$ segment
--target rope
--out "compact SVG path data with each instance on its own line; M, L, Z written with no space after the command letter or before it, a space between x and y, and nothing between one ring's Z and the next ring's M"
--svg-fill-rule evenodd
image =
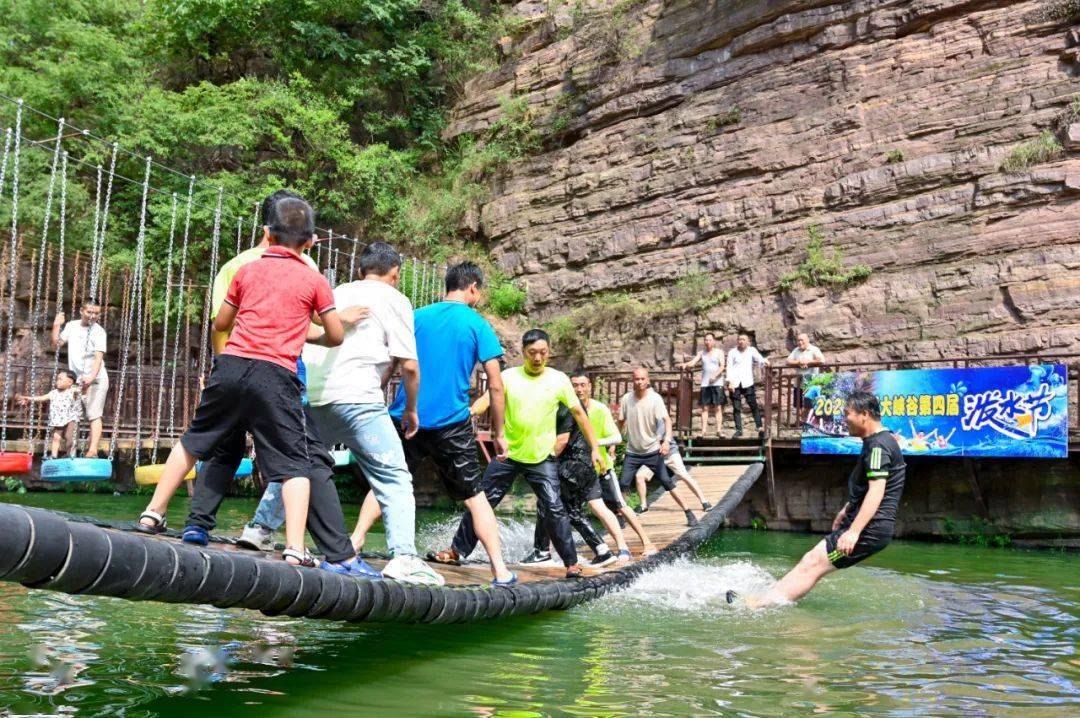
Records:
M178 365L176 352L179 351L181 323L179 314L182 313L186 316L188 312L185 302L185 277L193 201L195 182L195 176L191 175L189 183L181 256L179 264L180 269L177 298L178 315L174 339L174 360L171 372L169 400L170 411L169 420L169 429L171 435L175 432L176 380Z
M168 353L169 339L169 327L171 288L174 242L178 210L178 198L174 192L172 198L169 234L167 249L167 268L164 297L165 302L162 329L162 350L161 354L162 364L159 371L159 376L157 400L152 441L152 453L151 464L157 463L160 434L160 428L165 388L165 379L166 369L164 363ZM174 374L175 372L175 357L174 359Z
M3 411L5 419L0 430L0 452L6 451L7 431L7 418L9 405L9 391L11 367L11 357L15 308L14 304L15 294L18 234L18 214L19 180L21 149L21 132L23 104L20 99L17 109L14 136L14 146L12 178L11 223L11 249L9 273L8 323L3 400Z
M141 327L142 323L141 313L142 281L134 281L135 293L124 321L120 371L116 405L113 422L113 431L108 458L111 462L115 456L119 427L120 411L123 404L124 391L132 329L135 322ZM146 160L138 236L137 237L135 262L132 274L133 280L142 277L143 273L146 232L147 207L152 160L148 156ZM138 465L138 442L141 419L142 372L138 370L137 379L137 404L135 464ZM142 359L141 342L137 348L137 361ZM139 314L138 320L134 315Z

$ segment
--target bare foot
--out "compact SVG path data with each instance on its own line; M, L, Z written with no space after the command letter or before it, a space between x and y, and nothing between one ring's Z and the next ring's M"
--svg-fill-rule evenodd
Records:
M655 545L650 543L644 547L643 556L651 556L657 554L658 550Z

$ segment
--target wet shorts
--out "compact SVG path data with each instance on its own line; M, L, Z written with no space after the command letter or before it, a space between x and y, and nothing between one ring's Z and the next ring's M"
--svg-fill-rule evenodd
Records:
M837 549L837 543L841 535L846 531L848 527L843 527L827 535L825 539L828 557L833 566L838 569L843 569L854 565L866 559L880 551L888 545L892 538L892 526L877 528L868 525L861 534L852 553L846 556Z
M620 485L623 490L628 490L634 480L639 469L643 466L647 466L665 489L670 491L675 488L676 482L667 469L664 458L658 451L650 454L640 454L626 453L620 479Z
M602 498L600 479L591 465L575 459L569 459L557 462L557 469L560 481L561 492L565 500L569 499L574 505L579 506L590 501Z
M720 384L715 386L702 386L700 389L700 397L699 402L701 406L722 406L726 403L726 399L723 388Z
M395 419L394 423L401 437L407 463L412 474L416 475L415 467L427 457L432 460L449 497L457 502L469 499L483 492L476 439L470 418L456 424L434 429L420 429L412 439L405 439L399 419Z
M617 476L611 468L598 479L601 497L609 510L616 512L627 506L621 492Z

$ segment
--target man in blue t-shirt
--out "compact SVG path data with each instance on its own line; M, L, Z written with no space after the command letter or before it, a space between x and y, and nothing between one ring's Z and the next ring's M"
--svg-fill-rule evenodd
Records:
M446 295L443 301L418 309L414 313L414 327L421 380L417 402L419 429L413 438L406 438L400 428L406 394L400 390L391 405L390 414L401 434L407 462L412 473L416 475L416 465L425 458L432 458L450 498L464 502L472 516L476 533L488 554L496 583L511 583L514 577L504 563L495 515L482 488L477 446L469 410L469 393L474 366L480 362L487 376L491 411L491 434L499 458L505 458L508 451L503 425L505 403L500 364L503 350L491 326L474 308L482 298L483 273L473 262L463 262L448 269L445 277ZM353 540L362 544L364 536L379 514L377 502L366 500ZM428 555L428 560L456 564L460 558L452 549Z

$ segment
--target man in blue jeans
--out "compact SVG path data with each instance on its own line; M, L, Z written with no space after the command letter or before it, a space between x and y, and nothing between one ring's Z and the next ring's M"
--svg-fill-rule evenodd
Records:
M395 366L400 370L405 399L401 422L405 438L415 435L419 426L417 407L420 375L413 321L413 310L410 300L396 288L400 277L401 257L391 245L379 241L367 246L360 255L361 280L339 285L334 291L335 305L342 308L361 306L369 309L371 316L348 329L342 344L330 350L308 343L303 354L308 376L308 397L318 433L326 445L344 444L351 450L368 480L383 517L391 560L383 569L384 577L415 583L443 585L444 579L418 558L415 542L415 503L412 480L400 439L384 400L384 381Z

